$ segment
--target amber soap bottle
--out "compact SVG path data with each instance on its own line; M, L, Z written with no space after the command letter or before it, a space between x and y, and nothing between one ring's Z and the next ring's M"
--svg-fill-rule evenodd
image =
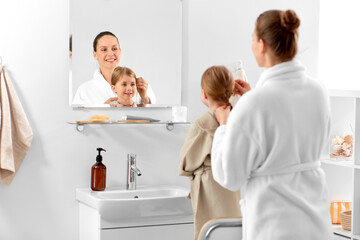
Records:
M106 167L102 162L101 150L102 151L106 151L105 149L101 148L97 148L98 154L96 158L96 163L92 166L91 173L91 189L94 191L101 191L105 190L106 186Z

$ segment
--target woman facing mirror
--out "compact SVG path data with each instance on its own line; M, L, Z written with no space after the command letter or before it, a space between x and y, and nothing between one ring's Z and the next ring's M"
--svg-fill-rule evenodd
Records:
M111 77L114 70L118 65L120 61L121 51L118 39L114 34L108 31L98 33L93 42L93 55L99 64L99 68L95 72L92 79L80 85L76 92L75 96L72 103L78 105L91 105L108 104L113 101L117 101L118 97L111 87ZM156 103L155 95L149 84L141 76L136 79L137 92L133 98L133 102L140 104Z

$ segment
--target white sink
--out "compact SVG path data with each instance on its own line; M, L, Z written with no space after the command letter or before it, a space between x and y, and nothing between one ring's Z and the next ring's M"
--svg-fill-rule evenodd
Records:
M139 199L144 199L151 200L163 198L174 198L187 196L187 194L186 190L177 188L165 187L161 187L163 188L145 188L134 190L112 189L104 191L93 192L91 193L101 199L120 199L124 201L128 200Z
M135 223L139 224L140 222L145 223L149 222L174 223L177 219L182 222L186 221L189 222L193 221L193 216L190 199L187 198L189 190L181 187L167 186L155 187L151 186L138 186L136 190L127 190L123 187L113 188L108 188L104 191L93 191L89 188L80 188L76 189L76 199L80 202L98 211L102 219L109 221L123 221L131 225Z

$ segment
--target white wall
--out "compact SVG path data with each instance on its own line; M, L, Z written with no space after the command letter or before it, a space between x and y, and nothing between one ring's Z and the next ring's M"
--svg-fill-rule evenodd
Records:
M245 69L250 83L254 86L263 69L259 69L251 52L252 34L257 16L264 11L270 9L294 9L297 13L302 21L299 32L299 52L297 57L302 60L310 75L317 76L318 41L318 36L319 0L312 1L310 0L301 1L293 0L274 0L270 1L264 0L243 1L235 0L198 0L194 1L184 0L185 36L183 42L184 46L183 59L183 80L182 97L183 105L190 106L188 115L191 119L195 119L199 114L199 109L205 110L205 108L199 100L200 96L200 82L201 76L205 69L212 65L223 64L228 65L233 63L239 58L243 60Z
M77 206L75 199L75 188L89 186L90 169L95 160L97 146L104 147L107 151L103 156L108 169L108 185L124 185L126 176L125 162L127 153L134 152L138 154L138 165L144 174L138 179L140 184L150 184L169 183L187 186L188 180L177 176L178 153L189 126L176 126L174 131L168 132L163 125L120 127L116 126L88 127L81 133L66 121L86 119L95 113L103 113L116 117L123 114L147 115L165 120L171 119L169 109L164 110L120 111L113 112L102 110L73 110L68 107L68 56L69 16L68 1L60 0L0 0L1 19L0 53L20 97L34 132L34 141L11 186L0 185L0 240L40 240L44 239L61 240L76 240L78 235ZM267 8L294 8L303 20L300 38L302 42L300 55L311 74L316 75L317 49L317 35L318 1L308 0L303 1L291 0L277 1L255 0L250 2L235 0L183 0L184 21L182 98L183 104L188 106L188 117L191 122L206 110L199 100L201 73L212 64L230 64L240 57L244 61L247 72L253 84L260 73L251 54L251 34L256 16Z
M319 49L319 78L326 80L329 89L360 91L360 82L358 77L358 68L359 64L358 57L360 53L360 44L353 44L353 40L360 39L360 31L355 30L358 26L359 22L358 17L360 6L360 1L356 0L343 0L340 5L338 0L321 0L320 23L320 33L319 31L321 46ZM334 17L334 13L336 13L336 17Z

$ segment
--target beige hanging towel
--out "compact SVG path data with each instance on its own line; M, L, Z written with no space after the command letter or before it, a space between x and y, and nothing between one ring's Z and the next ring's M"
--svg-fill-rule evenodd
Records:
M3 65L0 65L0 109L1 113L0 138L0 182L6 185L10 185L25 156L28 149L30 148L33 136L33 132L20 102L9 77Z

